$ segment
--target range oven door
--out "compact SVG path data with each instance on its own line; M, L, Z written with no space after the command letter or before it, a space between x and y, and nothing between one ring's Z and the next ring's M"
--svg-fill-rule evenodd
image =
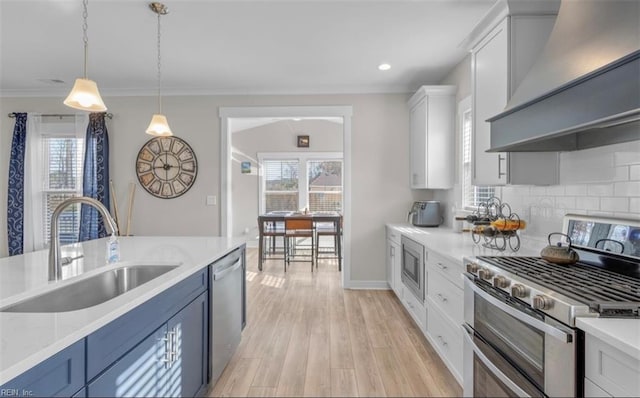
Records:
M531 307L469 274L465 274L464 306L465 318L465 335L464 355L465 359L464 380L465 396L526 396L576 396L579 392L577 372L577 352L576 331L533 309Z
M425 285L424 270L425 266L424 257L424 246L402 235L401 242L402 244L401 279L404 285L411 290L416 297L423 303L425 299Z

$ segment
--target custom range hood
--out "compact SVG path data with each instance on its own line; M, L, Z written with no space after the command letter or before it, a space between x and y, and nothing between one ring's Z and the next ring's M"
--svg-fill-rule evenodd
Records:
M631 141L640 139L640 1L594 0L563 0L551 35L541 54L511 98L504 112L489 119L491 126L491 148L487 152L517 152L570 151Z

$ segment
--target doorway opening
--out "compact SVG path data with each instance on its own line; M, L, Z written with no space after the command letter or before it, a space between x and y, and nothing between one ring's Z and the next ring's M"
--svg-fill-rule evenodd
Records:
M337 122L340 127L342 150L341 170L343 182L341 204L344 222L343 235L343 249L342 286L346 288L350 287L351 197L351 128L352 106L290 106L288 107L222 107L218 110L221 121L221 190L220 205L221 235L227 237L252 233L251 228L239 226L240 220L234 220L234 207L250 207L256 213L252 223L257 224L257 214L263 209L260 198L262 193L250 193L251 200L243 201L243 195L234 194L234 179L243 178L242 175L259 177L259 161L256 153L245 153L234 148L233 136L234 131L243 130L263 124L279 123L284 120L288 123L309 120L320 120ZM302 147L299 153L311 153L322 149L319 140L327 137L308 135L292 129L296 137L295 141L288 141L288 145ZM254 187L257 192L259 185L257 179ZM335 156L335 150L331 150L332 156Z

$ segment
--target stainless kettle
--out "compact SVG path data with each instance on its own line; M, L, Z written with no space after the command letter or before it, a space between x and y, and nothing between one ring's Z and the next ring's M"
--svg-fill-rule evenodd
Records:
M545 260L552 263L562 265L570 265L579 261L579 256L577 252L571 248L571 239L568 235L561 233L552 233L548 235L548 241L549 245L541 250L541 257ZM566 237L569 246L563 246L559 240L554 246L551 242L551 237L554 235L560 235Z

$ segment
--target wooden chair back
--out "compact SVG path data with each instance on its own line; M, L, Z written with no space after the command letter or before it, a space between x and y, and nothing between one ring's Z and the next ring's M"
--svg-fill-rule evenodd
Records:
M287 232L292 231L309 231L309 232L313 230L313 220L307 217L303 218L298 218L286 217L285 220L285 229Z

